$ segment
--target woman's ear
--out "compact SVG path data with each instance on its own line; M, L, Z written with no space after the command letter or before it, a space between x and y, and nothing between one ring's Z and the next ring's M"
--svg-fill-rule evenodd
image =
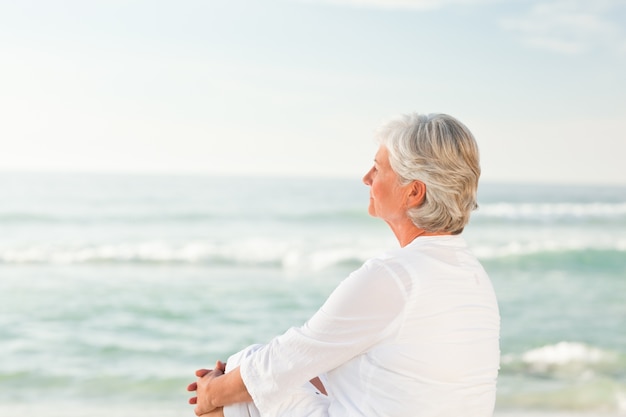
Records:
M418 207L424 202L426 194L426 186L422 181L414 180L410 185L410 190L407 202L408 208Z

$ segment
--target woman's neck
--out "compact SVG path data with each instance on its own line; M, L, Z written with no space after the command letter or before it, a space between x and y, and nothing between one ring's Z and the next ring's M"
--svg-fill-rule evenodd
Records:
M397 239L401 247L404 247L419 237L426 236L451 235L451 232L430 232L420 228L416 226L411 220L407 218L406 220L399 224L395 224L388 223L393 232Z

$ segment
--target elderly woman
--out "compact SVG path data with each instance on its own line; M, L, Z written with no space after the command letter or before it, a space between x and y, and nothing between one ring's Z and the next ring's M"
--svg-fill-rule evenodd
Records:
M476 196L480 170L477 144L469 130L455 118L442 114L429 115L409 114L389 122L378 133L379 145L373 166L362 180L370 189L369 214L387 222L401 247L369 260L340 284L320 309L301 327L291 329L264 345L251 347L228 359L228 372L219 360L215 369L197 371L198 380L187 388L198 393L191 400L197 415L254 416L446 416L492 416L499 363L499 312L493 288L487 275L460 235L477 205Z

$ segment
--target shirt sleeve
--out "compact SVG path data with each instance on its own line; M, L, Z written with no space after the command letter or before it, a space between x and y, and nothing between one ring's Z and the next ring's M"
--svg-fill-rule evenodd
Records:
M299 387L314 377L329 371L365 352L396 328L392 323L401 317L407 298L406 290L397 275L381 261L371 260L347 277L333 292L324 304L307 323L300 327L290 329L284 334L275 338L268 344L241 363L241 374L245 385L262 414L271 414L292 389Z

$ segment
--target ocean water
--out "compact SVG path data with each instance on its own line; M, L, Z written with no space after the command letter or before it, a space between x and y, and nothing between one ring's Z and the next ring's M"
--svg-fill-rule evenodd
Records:
M368 190L359 180L240 178L197 176L39 174L0 174L0 417L17 417L42 413L48 416L193 416L185 388L197 368L206 367L251 343L263 342L308 318L342 279L366 259L398 244L384 223L367 215ZM626 187L482 184L479 205L464 235L492 278L498 296L502 318L502 359L495 416L626 415Z

